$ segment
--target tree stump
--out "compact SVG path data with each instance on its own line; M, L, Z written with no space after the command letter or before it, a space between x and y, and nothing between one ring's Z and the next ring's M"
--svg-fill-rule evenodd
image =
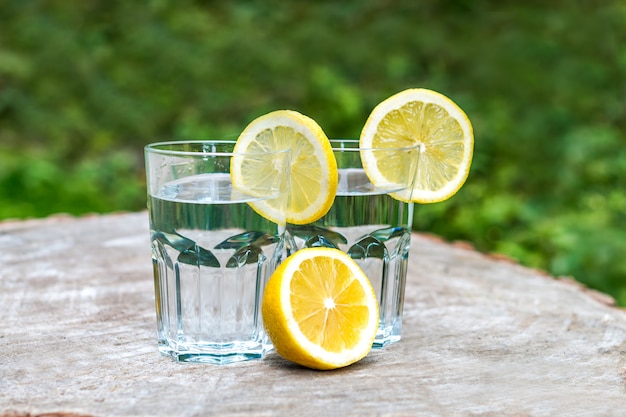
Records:
M504 258L481 254L465 244L450 244L432 236L413 233L405 300L403 340L371 354L351 367L323 372L304 369L271 353L265 360L221 366L202 364L180 364L158 354L147 213L143 212L81 217L59 216L38 220L0 222L0 416L207 416L211 415L262 416L356 415L363 416L626 416L626 313L613 305L610 297L587 289L570 279L557 279Z

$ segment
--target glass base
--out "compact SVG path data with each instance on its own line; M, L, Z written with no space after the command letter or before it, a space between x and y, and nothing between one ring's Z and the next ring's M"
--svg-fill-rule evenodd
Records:
M396 318L394 325L385 327L380 327L377 333L376 337L372 346L372 349L380 349L385 347L389 345L400 341L401 339L402 321Z
M230 344L223 346L217 345L205 346L183 349L175 349L166 343L159 343L159 350L162 355L167 356L178 362L203 363L222 365L239 362L262 359L266 353L266 349L257 345L253 347L237 346Z
M372 349L381 349L393 343L395 343L401 340L401 336L400 335L387 337L388 338L382 338L384 337L379 338L377 334L377 337L374 342L372 346Z

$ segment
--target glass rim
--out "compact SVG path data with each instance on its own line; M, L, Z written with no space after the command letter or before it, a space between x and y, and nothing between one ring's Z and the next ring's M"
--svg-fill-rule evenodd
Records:
M421 144L417 143L405 146L387 147L372 147L360 148L360 139L351 139L333 138L329 140L333 151L346 151L350 152L365 151L401 151L418 150ZM353 147L335 147L334 144L339 142L344 143L355 145L357 145Z
M221 155L225 156L244 155L256 155L279 154L290 152L291 148L269 151L247 151L243 152L199 150L195 151L189 150L169 149L164 147L169 147L195 145L207 144L235 146L236 140L221 139L202 139L198 140L181 140L161 141L150 143L144 146L144 150L149 153L173 156L212 156ZM360 148L360 139L342 138L331 138L329 141L333 152L338 151L355 152L362 151L406 151L419 149L420 144L418 143L405 146L387 147L374 147ZM348 147L336 147L340 142L354 146Z
M267 151L243 151L245 152L223 151L199 150L198 151L174 149L162 148L160 147L177 146L183 146L209 144L218 145L229 145L234 148L237 140L217 139L206 139L202 140L182 140L162 141L150 143L144 146L145 152L155 154L170 156L190 156L194 157L215 156L226 156L249 155L247 156L274 154L284 154L290 152L292 149L286 149Z

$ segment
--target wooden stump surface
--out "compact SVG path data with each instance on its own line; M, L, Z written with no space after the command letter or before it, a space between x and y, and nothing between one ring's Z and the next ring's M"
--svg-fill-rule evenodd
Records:
M147 212L82 217L56 216L47 219L1 222L0 230L0 416L74 415L95 416L410 416L626 416L626 313L612 305L609 297L586 289L569 279L557 279L502 258L480 254L468 245L447 243L427 235L413 234L405 300L403 340L369 355L357 364L340 370L321 372L301 368L272 354L264 360L223 366L177 363L157 353L155 316Z

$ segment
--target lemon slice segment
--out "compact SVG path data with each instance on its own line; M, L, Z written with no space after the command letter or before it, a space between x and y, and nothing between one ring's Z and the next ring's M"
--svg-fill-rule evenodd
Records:
M426 89L409 89L393 95L376 106L365 123L360 138L360 147L365 148L391 147L395 148L412 144L418 144L419 156L413 189L396 193L392 195L401 200L422 203L432 203L446 200L455 194L464 183L469 173L473 152L473 128L467 115L449 98L437 92ZM364 167L371 181L375 184L387 178L398 177L398 170L404 170L402 165L388 165L380 164L373 158L364 161ZM406 169L402 175L414 175Z
M333 248L318 247L301 249L286 259L272 275L266 287L262 305L262 312L265 328L277 352L286 359L313 369L332 369L347 366L365 357L371 349L379 324L378 304L374 290L364 272L346 253Z
M329 140L321 128L313 119L291 110L277 110L259 117L251 122L240 135L235 146L235 152L240 153L291 149L288 185L287 202L277 199L271 199L249 203L255 211L267 218L272 219L281 217L279 211L286 210L286 222L294 224L305 224L313 222L324 216L333 204L338 180L337 165ZM263 172L245 171L237 169L230 169L234 188L244 191L250 190L259 179Z

